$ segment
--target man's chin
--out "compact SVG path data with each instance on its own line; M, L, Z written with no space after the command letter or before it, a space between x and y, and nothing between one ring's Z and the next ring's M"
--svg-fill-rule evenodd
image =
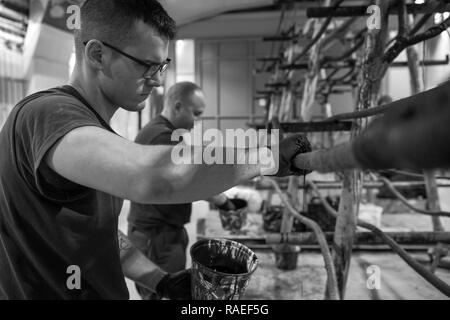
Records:
M146 105L146 100L148 99L146 99L140 103L135 107L140 111L144 109L145 109Z
M124 109L131 112L139 112L145 109L146 105L145 101L135 104L130 104L124 105L123 104L122 109Z

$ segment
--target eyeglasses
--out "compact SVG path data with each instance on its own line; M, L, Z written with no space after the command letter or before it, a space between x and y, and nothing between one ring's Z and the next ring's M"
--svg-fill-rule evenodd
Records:
M167 59L162 63L148 63L130 55L111 45L105 42L100 41L103 45L117 52L122 55L139 64L147 68L144 74L143 73L144 78L148 78L148 79L152 78L158 73L163 74L167 69L171 61L171 59ZM87 41L86 41L82 43L85 45L89 42Z

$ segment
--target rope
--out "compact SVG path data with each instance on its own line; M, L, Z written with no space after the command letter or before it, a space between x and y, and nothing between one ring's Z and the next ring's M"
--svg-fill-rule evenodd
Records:
M380 177L380 179L389 190L403 203L408 207L413 210L419 213L432 216L441 216L450 217L450 212L438 211L435 212L422 209L416 207L409 203L409 202L393 185L388 179L384 177Z
M325 267L327 273L328 279L327 283L328 287L329 296L331 300L339 300L338 295L338 287L335 269L330 252L326 238L323 232L318 224L314 221L303 216L295 209L294 209L281 190L277 182L270 178L266 178L273 186L276 191L279 195L282 201L291 214L295 217L302 223L309 227L315 234L321 250L324 259Z

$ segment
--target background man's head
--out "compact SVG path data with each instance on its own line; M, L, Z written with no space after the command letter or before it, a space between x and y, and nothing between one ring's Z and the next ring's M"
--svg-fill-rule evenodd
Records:
M160 73L149 72L149 65L163 64L168 57L168 42L175 37L176 28L175 23L157 0L86 0L81 7L81 28L75 31L75 42L77 63L76 70L85 74L87 79L92 80L98 85L101 92L112 104L133 111L139 110L138 105L147 99L153 88L161 84L161 77ZM130 59L126 54L135 58L141 62ZM122 53L113 48L119 49Z
M199 86L190 82L180 82L170 87L164 98L164 106L163 115L168 118L173 125L178 129L185 129L189 130L193 128L195 120L198 120L205 110L205 100L203 92Z

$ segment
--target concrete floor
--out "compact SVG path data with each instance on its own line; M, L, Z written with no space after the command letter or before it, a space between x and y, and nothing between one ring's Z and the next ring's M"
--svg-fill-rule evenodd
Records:
M388 252L377 252L355 251L352 257L346 295L346 299L365 300L409 300L448 299L419 276L401 259L395 254ZM281 271L275 267L275 259L273 253L267 252L256 252L259 260L259 266L253 276L244 298L254 300L262 299L281 300L308 300L323 299L326 275L323 265L323 259L319 252L303 252L298 256L298 269L291 271ZM197 239L197 231L196 227L198 219L206 218L207 224L207 235L223 236L225 232L221 228L217 211L209 211L209 204L203 201L194 203L191 223L186 226L190 239L189 248ZM421 231L431 230L430 218L426 216L406 214L383 215L383 229ZM380 271L380 290L370 290L367 285L369 266L377 266ZM126 231L127 226L126 219L129 206L126 202L120 218L119 229ZM450 283L450 270L438 269L437 274L445 283ZM133 283L127 280L131 300L140 300ZM249 222L246 227L252 233L258 228L257 223ZM447 230L450 230L450 219L444 217L443 222ZM188 267L192 264L187 253ZM419 255L426 257L423 253Z
M380 253L354 252L352 258L349 276L347 284L346 299L351 300L438 300L447 298L419 276L404 262L397 255L385 252ZM257 252L259 263L258 269L253 276L245 296L246 299L285 300L322 300L324 295L326 276L322 256L318 253L303 253L299 255L297 269L292 271L281 271L274 267L275 261L272 253L263 253ZM372 289L367 284L369 276L367 272L369 266L378 266L380 270L380 289ZM450 270L438 269L436 274L447 283L450 283Z

